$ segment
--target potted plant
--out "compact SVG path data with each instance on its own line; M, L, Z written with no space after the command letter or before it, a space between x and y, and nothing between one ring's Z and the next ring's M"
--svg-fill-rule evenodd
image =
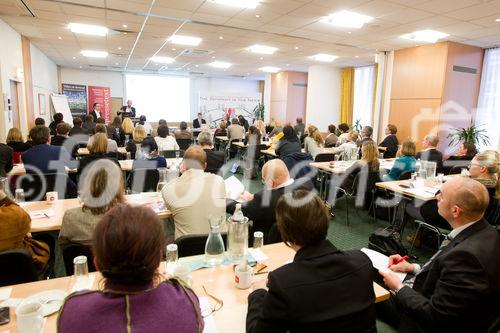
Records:
M263 120L264 118L265 109L264 104L260 103L258 103L253 110L254 116L256 119L260 119Z
M362 130L361 119L357 119L352 126L352 129L356 131L360 134L361 128Z
M450 139L449 146L455 146L463 142L473 143L477 146L482 145L486 146L490 144L490 137L486 134L486 130L480 128L482 125L477 126L472 123L468 127L462 128L454 128L450 129L450 133L447 136L448 139Z

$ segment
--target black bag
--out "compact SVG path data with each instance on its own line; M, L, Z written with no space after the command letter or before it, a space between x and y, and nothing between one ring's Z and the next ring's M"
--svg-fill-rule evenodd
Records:
M370 235L369 240L368 248L384 254L388 256L398 254L402 256L407 255L407 250L402 244L400 240L400 231L392 226L384 228L380 228L376 230Z

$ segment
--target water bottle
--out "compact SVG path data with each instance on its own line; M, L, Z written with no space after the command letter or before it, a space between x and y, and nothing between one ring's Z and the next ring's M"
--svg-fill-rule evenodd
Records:
M210 232L206 242L205 249L205 259L208 266L215 267L220 265L223 263L224 259L225 246L221 234L221 228L224 220L224 216L210 216L209 218Z
M248 246L248 218L244 216L241 210L241 205L242 204L238 203L232 216L228 218L228 256L230 260L235 261L241 261L245 257Z
M75 257L73 261L74 265L74 275L77 277L83 276L87 276L88 272L88 268L87 257L82 255L83 256L79 256Z
M158 168L159 176L159 180L157 184L157 192L161 192L162 188L167 184L167 168Z
M176 264L177 266L178 258L178 246L175 244L168 244L166 248L166 270L169 275L173 276L174 271Z

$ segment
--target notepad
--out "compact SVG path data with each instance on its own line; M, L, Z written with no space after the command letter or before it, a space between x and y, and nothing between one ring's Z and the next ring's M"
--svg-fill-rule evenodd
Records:
M224 180L225 184L226 192L227 197L233 200L237 200L240 196L245 190L243 183L234 176L232 176Z
M204 320L204 328L203 333L218 333L217 328L215 322L213 313L203 318ZM203 312L204 310L205 309L210 309L210 302L207 297L199 297L199 301L200 309L202 309Z
M46 210L41 210L31 211L29 214L32 220L33 219L48 218L56 216L55 215L55 213L53 209L44 209Z
M405 278L407 274L406 273L396 272L393 271L388 268L389 258L389 257L383 254L373 250L366 248L362 248L361 251L365 253L370 259L372 262L373 267L380 271L385 272L390 272L394 274L399 277L399 278L402 282Z

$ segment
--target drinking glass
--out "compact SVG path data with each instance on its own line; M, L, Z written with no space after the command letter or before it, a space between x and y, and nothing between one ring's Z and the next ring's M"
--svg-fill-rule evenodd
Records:
M174 275L173 274L174 269L177 264L178 260L178 248L176 244L168 244L166 248L166 270L170 275Z
M88 268L87 257L85 256L78 256L73 259L74 266L74 275L77 277L82 276L86 276L88 273Z
M16 189L15 192L15 202L17 203L21 203L25 201L25 194L23 189Z
M262 247L264 243L263 242L263 232L257 231L255 233L254 231L254 236L253 247L254 249L258 249Z

